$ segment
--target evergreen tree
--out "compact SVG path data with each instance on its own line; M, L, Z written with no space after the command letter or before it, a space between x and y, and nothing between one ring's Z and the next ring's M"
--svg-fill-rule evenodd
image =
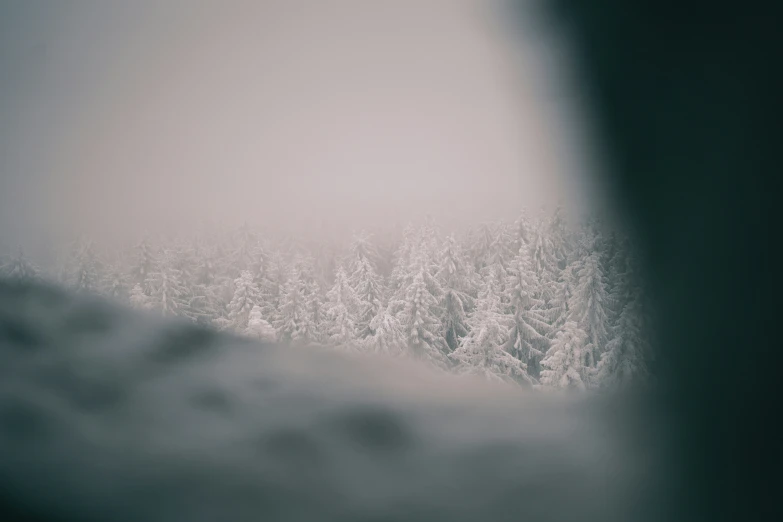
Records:
M623 309L631 296L630 291L634 282L634 272L630 245L626 238L618 238L615 235L607 242L608 246L602 256L602 271L604 275L605 286L607 298L606 311L610 324L616 324Z
M551 325L549 339L553 338L556 333L562 328L571 315L569 305L573 295L576 277L574 272L577 268L577 262L574 262L561 271L554 287L553 295L548 307L545 312L545 315Z
M374 270L378 261L379 255L376 248L371 241L372 237L365 229L353 235L349 249L349 256L347 265L348 269L348 273L354 273L358 268L361 262L368 261Z
M253 279L252 273L248 270L243 270L235 281L234 285L235 291L232 299L228 306L228 326L238 333L247 328L250 312L258 304L259 291Z
M9 257L0 264L0 277L22 281L32 280L38 278L40 270L29 261L22 250L20 249L15 257Z
M526 248L522 245L514 262L507 281L508 300L511 313L511 325L508 337L507 351L524 363L530 375L536 379L539 374L539 362L548 346L548 341L545 336L550 330L550 326L543 315L535 308L543 303L535 297L537 283Z
M450 357L457 364L456 371L461 374L480 375L490 380L513 381L529 384L533 382L527 373L526 365L503 348L508 344L506 319L502 313L499 295L494 285L494 281L490 278L485 281L476 309L471 315L469 321L470 331Z
M472 256L474 262L475 272L480 273L490 264L493 251L493 246L495 243L495 233L490 223L482 223L476 231L471 234Z
M407 287L410 283L415 272L413 269L418 253L420 241L420 233L412 224L408 224L403 232L402 240L394 256L394 264L390 278L389 287L394 302L399 301L403 299Z
M263 287L259 288L261 292L261 299L262 315L277 329L281 322L281 310L282 300L288 275L288 269L284 259L280 251L274 251L269 260L269 276L265 279Z
M508 271L501 256L495 251L490 257L487 265L482 268L480 275L484 285L489 284L497 296L503 296L505 292L505 288L508 280ZM507 303L501 301L501 306L505 306Z
M170 252L164 252L162 262L159 263L157 272L153 274L152 278L154 286L150 302L155 309L159 310L162 315L166 317L173 316L180 316L187 317L188 307L187 292L182 280L182 272L176 266L172 259Z
M400 320L409 347L413 356L418 359L427 361L440 368L447 368L449 364L446 355L449 350L442 333L442 327L438 318L439 314L438 299L429 290L426 282L427 274L426 266L422 263L412 283L408 288L405 297L404 307L401 313Z
M273 324L278 333L278 337L284 342L301 342L305 343L317 341L319 336L317 327L314 323L313 312L313 296L308 294L308 286L305 280L307 272L302 265L302 261L298 260L290 270L288 279L282 289L280 297L280 308L275 321Z
M423 224L420 228L419 237L419 252L424 254L431 265L436 266L439 264L439 250L440 246L439 231L433 216L428 213Z
M284 342L290 342L296 340L299 336L299 329L305 313L305 306L300 283L292 275L288 280L281 288L279 313L275 317L273 324L279 339Z
M88 241L80 243L76 256L76 264L75 271L72 277L72 285L74 289L80 292L98 292L100 287L100 281L99 262L94 252L92 242Z
M514 245L516 252L523 246L529 248L533 235L533 230L532 225L528 217L527 213L524 208L514 223L516 231L516 239Z
M501 221L496 224L495 229L496 231L494 240L491 247L492 255L491 262L495 262L495 260L507 268L511 265L518 251L519 239L517 230L513 225Z
M117 262L106 268L103 284L103 293L112 299L119 301L125 301L129 298L128 283L127 279L121 268Z
M382 282L380 278L371 264L369 259L365 257L357 261L355 270L351 275L349 282L357 298L359 308L356 322L358 339L364 339L374 334L371 323L378 314L380 310L384 292Z
M545 221L539 221L534 229L530 246L530 257L533 270L539 283L539 292L538 297L547 302L552 296L554 288L552 283L557 280L558 273L557 266L557 260L555 256L552 240L548 233Z
M606 351L601 355L596 374L599 385L611 387L645 380L649 375L648 363L651 355L648 316L644 310L645 297L646 293L637 272L634 254L627 239L619 240L609 262L610 282L609 302L611 303L610 317L609 340L606 346Z
M548 222L548 227L549 243L551 246L551 258L554 262L553 267L556 271L562 270L569 264L569 256L571 248L570 241L570 236L565 215L562 206L558 205Z
M252 274L255 283L259 290L260 291L268 285L270 281L270 256L262 243L259 240L252 248L250 252L249 269Z
M243 330L246 336L266 342L274 342L276 339L276 333L273 327L263 318L261 310L258 306L254 306L249 313L247 327Z
M401 285L397 292L389 299L393 312L398 315L404 311L410 288L413 284L416 277L421 276L427 292L435 299L436 303L432 308L432 313L439 318L443 316L441 305L444 295L444 290L438 278L439 266L434 263L433 259L427 251L421 248L420 241L409 256L408 266L402 272Z
M443 294L441 307L443 311L442 321L444 330L444 336L450 351L457 349L461 340L468 332L467 315L474 305L474 300L471 295L475 283L473 271L458 250L454 236L450 235L447 239L441 258L441 262L437 276L438 281L443 289Z
M357 338L357 332L355 319L359 303L350 285L344 269L339 266L335 279L335 283L327 294L326 313L326 334L331 345L344 347L351 346Z
M321 293L321 289L316 278L313 259L308 255L299 261L296 270L297 275L302 285L302 293L304 301L304 317L300 329L299 340L303 342L320 342L322 337L323 319L323 299Z
M147 296L151 296L153 292L154 280L155 274L159 272L158 262L149 241L149 238L145 236L136 248L136 263L133 269L131 281L135 284L139 284L142 290Z
M605 310L606 297L598 252L592 252L585 259L577 276L578 281L569 304L571 319L576 322L587 335L589 346L587 350L588 365L593 367L597 364L599 356L604 351L607 334L607 318Z
M192 275L190 308L197 322L206 325L218 325L220 319L228 315L228 310L223 310L219 295L218 279L212 258L212 254L202 247L196 246L195 250L194 263L190 271ZM228 326L228 322L221 326Z
M371 323L380 310L384 292L382 281L376 270L376 261L378 257L378 253L370 241L370 235L364 231L354 237L351 247L350 264L351 273L349 278L349 282L358 301L358 307L356 319L357 337L361 340L373 335Z
M246 226L231 234L200 235L196 241L175 237L161 238L160 247L153 248L146 237L131 255L97 256L89 241L80 240L62 265L68 286L130 300L135 308L152 309L268 340L271 330L284 341L322 342L386 354L411 354L444 369L453 363L459 373L478 373L492 379L534 382L537 377L547 386L580 388L594 384L616 386L648 376L652 358L643 290L628 238L613 233L604 239L598 221L589 220L577 231L570 229L558 208L553 216L544 216L531 223L523 212L514 223L496 222L442 241L431 217L422 225L408 225L403 235L380 235L381 251L366 232L355 235L347 249L340 244L264 238ZM0 275L25 278L36 271L25 257L20 256L0 262Z
M648 376L646 357L649 349L647 339L643 334L644 330L643 317L640 307L640 298L634 298L626 304L620 315L618 323L613 330L613 338L608 342L606 351L602 354L597 369L597 380L600 385L610 387L626 385L632 382L640 382Z
M371 327L373 335L365 340L365 345L368 349L367 351L390 355L401 355L407 352L406 347L405 336L399 320L392 312L389 306L383 306L372 320Z
M541 362L542 368L540 381L545 387L584 390L589 383L590 368L586 363L587 357L585 352L589 351L587 335L574 321L567 321L562 330L558 332L546 356Z
M147 310L152 308L151 298L144 293L140 284L137 284L132 288L129 299L131 304L134 308L140 309Z

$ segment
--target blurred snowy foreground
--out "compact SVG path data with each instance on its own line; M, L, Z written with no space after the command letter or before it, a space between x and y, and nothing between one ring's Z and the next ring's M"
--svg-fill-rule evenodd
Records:
M649 502L658 459L647 436L653 432L636 413L638 404L585 394L566 396L441 374L407 361L303 347L268 345L123 308L98 298L78 297L42 284L0 282L0 519L127 521L433 521L654 520Z

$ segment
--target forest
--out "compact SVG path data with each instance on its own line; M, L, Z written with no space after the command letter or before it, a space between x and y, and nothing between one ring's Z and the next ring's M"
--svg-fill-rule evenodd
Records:
M356 352L415 358L440 370L538 388L592 389L621 386L648 380L652 361L646 288L631 239L602 225L597 219L585 219L572 227L559 207L530 219L525 211L515 220L486 223L444 235L432 217L398 231L357 231L345 242L274 237L247 225L228 231L182 236L145 236L140 242L120 248L107 248L81 237L63 251L53 269L41 270L20 250L2 257L0 276L18 279L42 278L76 291L99 294L136 308L267 341L300 346L321 346Z

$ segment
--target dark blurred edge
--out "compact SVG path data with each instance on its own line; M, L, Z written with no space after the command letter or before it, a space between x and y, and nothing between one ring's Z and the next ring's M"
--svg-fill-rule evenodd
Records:
M778 431L772 427L777 415L778 361L777 319L780 282L773 250L780 237L778 193L772 184L781 163L776 141L780 136L781 53L780 8L772 1L729 2L692 0L554 0L550 2L511 0L521 30L526 30L531 11L565 36L578 68L580 94L588 101L594 129L611 166L604 175L623 215L640 240L657 315L658 375L667 392L661 403L673 416L670 422L676 436L676 450L669 456L678 472L666 477L658 504L664 504L672 520L751 520L772 515L781 454Z

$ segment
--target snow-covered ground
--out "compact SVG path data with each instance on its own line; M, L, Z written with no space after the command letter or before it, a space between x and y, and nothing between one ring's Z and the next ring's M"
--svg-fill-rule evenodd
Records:
M273 520L366 521L502 520L603 521L654 518L654 496L650 481L657 460L650 441L638 435L634 405L581 394L569 397L445 374L405 359L340 353L331 350L267 344L199 327L181 319L163 319L91 297L79 297L48 286L0 283L0 511L41 516L36 520L157 521ZM654 431L642 425L641 431L654 439Z

